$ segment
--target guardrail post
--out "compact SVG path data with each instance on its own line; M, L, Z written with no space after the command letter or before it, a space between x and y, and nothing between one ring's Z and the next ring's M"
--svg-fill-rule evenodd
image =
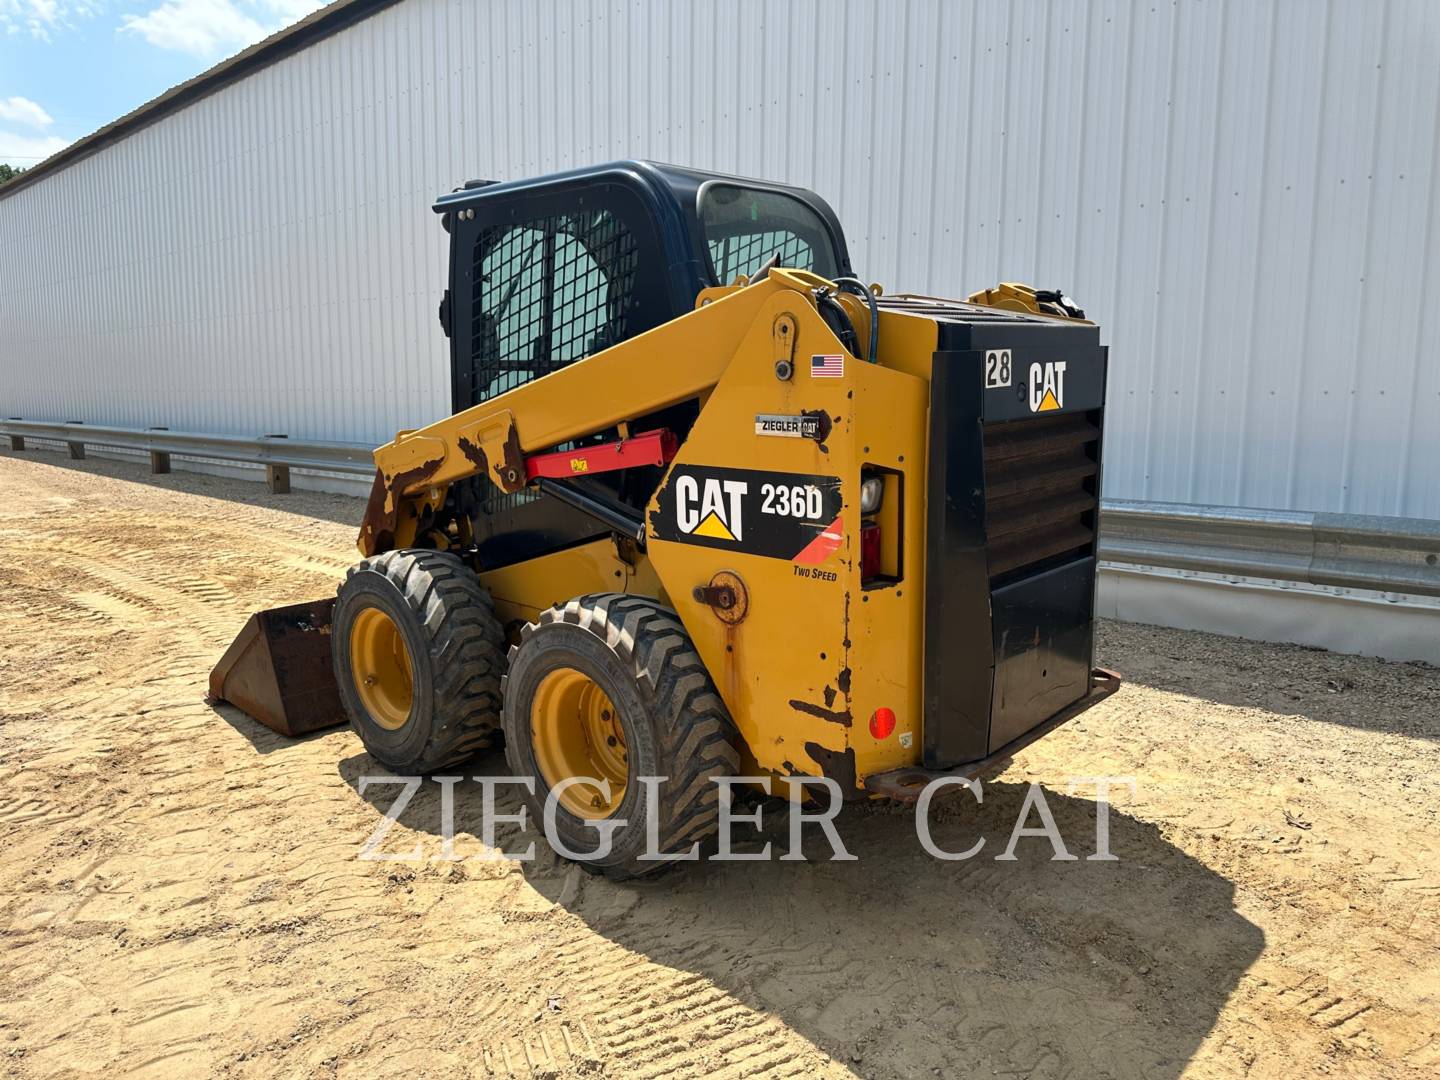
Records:
M271 494L287 494L291 492L290 481L290 470L288 466L270 464L265 465L267 487ZM288 437L283 434L266 434L265 439L284 439Z
M9 436L9 448L13 451L25 451L25 440L23 435L17 435L13 434ZM11 417L7 419L14 421L19 421L24 418L18 417Z
M71 441L67 443L69 453L69 457L73 460L84 460L86 456L85 451L85 445L83 441L79 442ZM72 420L66 423L73 425L81 425L84 421Z
M150 470L152 474L169 474L171 470L170 452L150 450L149 454L150 464ZM160 432L169 431L168 427L154 427L147 430Z

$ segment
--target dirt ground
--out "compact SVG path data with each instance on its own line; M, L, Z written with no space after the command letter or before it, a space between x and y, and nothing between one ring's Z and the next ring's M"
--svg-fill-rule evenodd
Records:
M392 855L419 846L423 862L367 862L356 857L397 791L358 784L379 770L345 728L290 742L203 698L207 671L252 608L328 595L352 555L358 500L301 493L272 498L259 485L185 473L152 478L139 466L32 451L0 455L0 1072L17 1077L113 1075L738 1076L1436 1076L1440 1056L1440 670L1132 625L1101 627L1101 660L1128 678L1122 693L1021 755L977 806L962 800L937 812L936 843L958 851L985 837L980 857L945 863L923 853L909 813L878 805L846 810L839 833L859 860L689 865L637 886L594 880L540 852L535 862L441 861L438 785L416 797L380 849ZM999 862L1029 781L1039 781L1077 862L1053 862L1043 837L1020 840L1016 862ZM1134 775L1138 794L1118 793L1110 824L1115 863L1094 861L1094 787L1066 793L1071 776ZM459 787L457 855L478 855L479 785ZM488 755L470 773L503 773L503 759Z

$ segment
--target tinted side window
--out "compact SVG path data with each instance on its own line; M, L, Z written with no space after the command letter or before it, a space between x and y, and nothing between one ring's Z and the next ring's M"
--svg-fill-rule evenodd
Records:
M628 336L639 251L633 235L617 217L604 209L491 226L482 230L475 241L471 338L473 371L479 400L487 399L620 342Z
M801 201L783 194L716 183L706 189L701 206L701 218L716 283L729 284L739 274L752 275L773 256L778 256L780 266L808 270L833 279L838 273L833 240L819 216Z

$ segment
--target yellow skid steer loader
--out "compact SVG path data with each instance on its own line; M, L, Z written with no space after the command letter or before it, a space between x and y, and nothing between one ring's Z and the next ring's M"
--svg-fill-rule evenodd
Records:
M422 774L453 766L502 740L512 774L534 778L533 814L555 793L557 833L571 849L592 848L595 822L618 819L609 853L591 867L617 878L645 873L646 821L658 822L661 853L682 852L717 829L721 777L828 777L850 798L912 799L934 777L979 775L1115 690L1119 678L1093 667L1093 609L1106 357L1097 329L1064 295L1005 284L964 301L886 293L854 276L842 229L828 205L809 190L645 162L624 162L519 182L471 182L434 204L450 237L449 283L438 313L451 347L453 414L380 447L354 565L332 601L258 614L212 674L212 692L285 732L349 719L373 759L398 774Z

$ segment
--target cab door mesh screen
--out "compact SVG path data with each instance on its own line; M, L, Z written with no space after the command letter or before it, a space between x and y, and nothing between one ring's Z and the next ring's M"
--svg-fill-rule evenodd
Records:
M488 399L626 339L634 289L638 254L634 237L617 217L605 210L596 210L491 226L478 235L473 255L472 360L480 400Z
M739 275L753 276L773 255L779 255L779 266L806 269L813 269L814 257L811 245L797 234L783 230L771 230L709 239L709 249L717 280L723 284L729 284Z

